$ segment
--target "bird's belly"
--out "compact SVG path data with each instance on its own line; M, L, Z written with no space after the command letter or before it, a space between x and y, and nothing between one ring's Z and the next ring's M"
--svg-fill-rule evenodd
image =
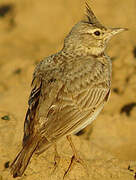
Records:
M96 119L96 118L103 108L104 104L104 103L100 105L94 112L91 117L86 120L86 121L81 124L79 125L81 126L79 126L75 129L74 130L72 133L72 134L76 134L77 133L88 125L92 123L92 121Z

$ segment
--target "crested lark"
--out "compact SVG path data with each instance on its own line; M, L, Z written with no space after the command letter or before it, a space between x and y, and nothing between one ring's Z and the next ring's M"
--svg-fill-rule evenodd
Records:
M72 158L71 163L68 169L70 171L73 160L83 163L77 155L75 148L71 140L71 134L75 134L93 121L100 112L107 101L110 93L111 83L111 60L105 53L105 49L109 40L116 34L126 29L124 28L107 28L100 23L95 16L88 4L86 4L87 14L87 19L79 22L73 27L71 31L65 39L63 49L59 52L44 59L38 64L34 72L32 84L32 91L29 98L29 107L26 116L24 126L24 135L22 149L13 162L11 166L11 170L13 177L22 176L34 152L40 154L58 141L61 137L66 136L69 141L73 151L74 155Z

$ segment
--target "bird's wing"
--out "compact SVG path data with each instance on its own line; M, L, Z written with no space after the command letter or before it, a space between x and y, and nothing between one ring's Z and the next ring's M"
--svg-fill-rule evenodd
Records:
M41 93L42 80L40 78L34 77L32 83L32 89L31 93L29 97L28 105L29 105L26 115L24 125L24 130L23 145L25 145L25 144L29 138L32 133L33 135L34 125L34 120L36 113L39 102L40 93Z
M79 77L76 73L75 79L74 77L69 83L68 81L64 83L62 87L59 91L54 102L50 107L46 118L47 119L41 129L42 134L46 136L49 141L51 141L55 140L64 135L68 134L84 124L88 119L92 117L93 113L96 112L99 107L106 102L110 93L110 78L109 80L105 80L105 72L103 72L103 68L101 64L100 64L96 71L95 70L96 69L91 69L90 72L84 74L79 72ZM91 73L94 71L96 72L95 73Z
M44 72L44 70L42 73L42 65L41 67L42 62L41 61L37 67L36 67L33 78L32 83L32 89L31 93L29 97L28 104L29 106L26 115L24 125L24 129L23 146L26 144L31 135L35 135L35 133L39 132L40 128L42 125L45 120L46 122L46 117L49 109L57 95L59 90L62 86L62 83L58 83L54 77L54 75L50 73L48 69ZM49 75L47 77L44 73L49 73ZM45 70L47 64L45 62Z
M86 121L92 117L93 113L97 113L97 108L100 109L107 100L110 93L110 89L92 88L94 89L89 90L86 92L84 91L79 93L76 98L66 96L62 98L64 99L58 100L58 106L56 102L56 104L51 106L47 115L47 120L43 127L42 128L42 134L45 134L48 140L50 141L55 140L64 135L69 134L73 132L77 129L80 129L80 125L81 127L85 122ZM98 112L99 114L99 109Z

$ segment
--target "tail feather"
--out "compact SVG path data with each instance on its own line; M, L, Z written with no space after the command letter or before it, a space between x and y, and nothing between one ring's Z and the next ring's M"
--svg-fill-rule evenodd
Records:
M22 176L24 172L27 167L28 164L30 160L38 145L38 140L37 138L35 139L35 138L33 139L27 143L25 145L19 153L13 162L10 167L11 169L11 173L12 173L14 178L19 177L17 176Z

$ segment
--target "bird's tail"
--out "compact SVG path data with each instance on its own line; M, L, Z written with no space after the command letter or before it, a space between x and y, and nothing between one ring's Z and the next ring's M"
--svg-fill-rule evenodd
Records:
M11 172L14 178L19 177L17 176L22 176L24 172L27 167L28 164L30 160L38 145L38 138L34 137L29 139L32 139L28 141L24 146L17 156L13 162L10 167L11 168Z

